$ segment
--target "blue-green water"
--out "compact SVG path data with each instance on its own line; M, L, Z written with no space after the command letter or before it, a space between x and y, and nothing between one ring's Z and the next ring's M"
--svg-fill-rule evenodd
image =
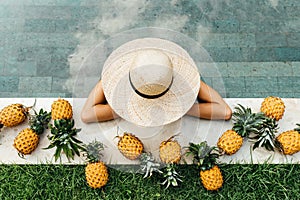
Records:
M85 71L84 64L89 64L89 54L95 46L118 34L138 28L155 27L169 30L182 35L197 43L194 48L192 43L187 44L189 49L198 48L200 44L212 58L201 72L203 80L220 92L225 97L233 98L264 97L270 95L300 98L300 78L300 0L253 0L243 1L221 0L167 0L163 1L157 0L116 0L112 1L92 0L0 0L0 97L66 97L79 96L74 93L74 87L83 87L79 89L88 91L99 78L101 70L97 71ZM103 60L112 49L107 49L100 55ZM82 70L86 72L84 78L79 77Z

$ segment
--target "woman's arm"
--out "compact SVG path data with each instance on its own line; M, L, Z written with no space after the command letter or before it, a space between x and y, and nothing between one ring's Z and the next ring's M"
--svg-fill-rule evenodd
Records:
M218 93L208 85L201 81L200 84L200 89L198 95L199 103L193 105L192 108L186 113L189 115L205 119L217 119L228 120L230 119L232 114L232 110Z
M118 116L112 109L109 104L107 104L102 86L101 81L99 81L90 93L86 101L81 113L81 120L85 123L98 122L111 120L117 118Z

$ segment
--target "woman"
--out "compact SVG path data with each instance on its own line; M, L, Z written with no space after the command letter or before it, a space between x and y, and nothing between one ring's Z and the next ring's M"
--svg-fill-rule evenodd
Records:
M219 94L213 89L202 81L200 81L201 86L198 94L197 98L199 102L194 104L186 114L192 116L204 119L219 120L230 120L232 113L231 109ZM99 81L94 88L93 88L86 101L82 111L81 116L82 121L86 123L107 121L110 120L115 119L119 117L113 110L109 104L108 104L104 95L103 89L101 81Z
M112 52L105 62L102 73L102 80L98 82L89 95L81 113L81 120L86 123L105 121L114 119L120 116L125 119L141 126L155 126L167 124L180 118L185 114L205 119L212 119L229 120L231 117L231 109L216 91L200 80L200 76L196 65L193 60L183 48L173 42L157 38L144 38L131 41L124 44ZM194 103L197 98L198 102Z

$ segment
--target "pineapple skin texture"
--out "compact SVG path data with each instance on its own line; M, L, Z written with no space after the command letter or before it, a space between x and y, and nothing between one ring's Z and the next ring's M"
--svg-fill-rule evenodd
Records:
M203 185L206 189L212 191L217 190L222 187L223 183L223 177L220 169L216 164L214 167L208 170L202 171L200 171L200 178Z
M273 118L277 121L281 119L283 117L285 110L285 105L281 98L277 97L270 96L270 97L265 98L261 105L261 109L260 107L261 112L265 113L265 115L271 118Z
M276 138L279 143L281 144L283 152L286 155L291 155L300 151L300 134L298 131L290 130L291 131L286 131L282 133Z
M217 146L224 151L227 155L231 155L236 153L241 147L243 143L243 139L239 134L232 130L226 130L219 139L217 143Z
M180 144L176 141L164 141L160 144L159 153L159 154L161 161L167 164L169 164L173 163L177 164L180 162L181 158L181 148Z
M39 137L32 129L28 128L26 128L20 132L14 140L14 146L18 151L24 155L30 154L31 153L37 148L39 141Z
M100 188L106 185L109 179L109 176L108 171L106 166L103 162L99 161L100 162L90 163L88 164L85 169L86 180L88 184L90 187L95 189Z
M119 139L118 145L117 145L120 152L127 158L131 160L134 160L138 158L142 153L144 149L143 143L135 136L133 134L127 133L123 133L125 134L121 137L119 137L120 141Z
M73 112L71 104L66 100L64 99L59 99L55 101L54 101L51 106L51 115L53 120L58 119L72 119L73 115Z
M0 123L7 127L12 127L18 125L23 122L26 118L25 110L23 105L21 104L11 104L11 105L4 107L0 112Z

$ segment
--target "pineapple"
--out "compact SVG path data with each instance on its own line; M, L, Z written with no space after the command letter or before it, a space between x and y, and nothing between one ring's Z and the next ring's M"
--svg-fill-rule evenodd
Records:
M167 164L163 171L162 172L159 168L163 167L162 166L160 163L156 162L154 158L151 153L149 153L143 152L139 158L141 164L139 170L144 174L144 178L151 177L153 173L153 172L157 172L164 175L162 176L166 179L160 184L164 185L167 184L166 189L171 185L174 186L178 186L178 182L182 182L181 178L182 176L177 173L175 168L175 164L173 163Z
M52 119L54 120L59 119L72 119L73 115L73 112L71 104L66 100L64 99L59 99L55 101L54 101L51 106Z
M173 136L168 139L168 140L161 142L159 150L159 155L162 162L168 164L174 163L177 164L180 162L181 156L181 147L177 140L171 140L176 136Z
M276 141L278 142L280 146L280 150L282 150L283 154L287 155L291 155L300 151L300 124L296 124L298 125L298 128L296 128L293 130L286 131L282 133L278 136L276 137Z
M101 151L104 150L104 145L100 142L95 140L87 145L84 145L84 152L86 152L87 159L88 163L86 167L85 168L85 175L87 183L90 187L96 189L96 188L100 188L106 185L109 179L109 175L108 170L104 162L101 161L102 154Z
M248 137L253 140L253 138L255 142L253 146L253 150L257 148L258 147L263 147L267 150L270 151L274 151L274 150L279 148L278 142L276 142L275 133L276 133L278 129L278 125L276 120L273 118L266 117L266 119L261 127L254 137Z
M271 118L273 118L277 121L281 119L283 117L285 109L285 105L281 98L272 96L268 96L270 97L266 97L262 103L261 106L260 110L267 116Z
M211 191L220 189L222 187L223 183L223 178L222 173L220 169L216 163L216 160L219 156L219 152L216 152L217 148L218 147L212 147L208 146L207 142L205 141L198 144L190 143L188 149L187 155L192 155L193 157L193 162L199 166L200 168L200 178L203 185L207 190L211 190Z
M8 127L12 127L20 124L25 121L26 118L28 113L29 108L26 108L24 105L20 104L16 103L18 104L12 104L5 107L0 111L0 128L2 128L4 126Z
M181 178L182 178L182 176L176 172L176 165L172 163L173 164L167 164L167 165L164 170L163 175L165 179L161 184L163 185L167 184L166 186L166 190L171 184L174 187L178 186L178 182L183 182Z
M14 140L14 146L18 151L21 156L29 154L33 151L35 150L38 145L39 141L39 135L42 134L47 126L51 119L51 113L47 113L49 112L42 110L44 109L40 109L39 113L38 113L34 110L35 115L31 115L29 116L29 120L30 128L27 128L21 131Z
M231 130L226 130L219 139L217 143L217 146L224 151L227 155L231 155L236 153L241 147L243 143L243 137L236 132L237 131Z
M223 177L220 168L216 165L213 166L213 167L207 170L201 170L200 173L201 180L204 187L208 190L217 190L222 187L223 183Z
M140 173L141 171L144 175L144 178L152 176L153 172L163 173L158 169L161 167L160 163L156 162L154 158L151 153L147 153L145 152L141 154L139 158L140 162Z
M144 149L143 143L141 142L139 138L138 138L134 135L130 133L125 132L123 135L124 136L117 136L119 139L118 145L117 145L120 152L127 158L131 160L134 160L140 157L141 154L143 153Z
M254 133L258 133L264 123L268 120L266 116L262 113L253 113L251 109L250 108L246 108L239 104L238 105L235 109L232 116L233 124L233 128L230 130L225 131L219 139L217 143L218 148L222 150L225 154L231 155L237 152L241 147L243 143L243 138L245 137L249 137L250 134Z
M55 154L54 153L55 161L56 161L61 157L61 153L64 152L66 157L67 157L68 161L70 161L70 159L74 159L75 154L79 156L80 154L79 150L83 150L85 149L81 146L82 142L75 137L77 133L81 131L81 129L77 129L73 127L75 123L73 119L56 119L58 120L54 120L54 125L50 124L51 134L48 138L50 142L49 146L44 149L50 149L56 147Z

